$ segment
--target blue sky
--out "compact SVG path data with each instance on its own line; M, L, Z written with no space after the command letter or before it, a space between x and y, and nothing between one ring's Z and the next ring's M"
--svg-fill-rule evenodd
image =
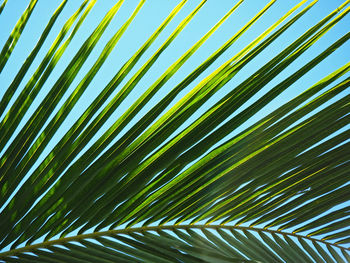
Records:
M179 1L151 0L146 3L121 39L76 106L56 134L56 139L49 144L42 157L49 153L56 143L105 86L124 63L142 45ZM216 23L236 2L231 0L208 0L196 16L167 49L120 107L109 119L96 135L94 139L101 135L160 75ZM246 0L233 14L160 90L143 110L125 129L126 130L161 98L233 35L270 1ZM222 97L282 50L310 27L339 6L344 1L336 0L321 0L299 21L238 74L221 90L210 99L183 127L201 115L209 106ZM0 77L0 99L36 42L51 16L61 1L54 0L46 1L39 1L21 37ZM319 80L350 61L350 43L345 43L342 47L303 77L236 131L231 136L239 132L303 91ZM23 120L27 120L63 71L82 43L97 25L107 11L115 4L115 0L100 0L96 4L41 91ZM177 97L177 101L205 77L238 52L253 40L299 1L278 0L272 7L254 26L207 70ZM350 16L348 15L311 48L264 88L244 106L246 106L317 55L347 32L350 24ZM101 39L56 109L57 111L94 62L109 39L129 16L137 4L136 0L126 0ZM9 0L0 17L0 47L3 45L27 4L29 0ZM69 0L43 47L21 84L17 95L33 73L50 46L65 21L69 18L82 2ZM190 0L146 53L122 84L125 84L130 77L158 48L186 15L190 13L201 1ZM350 93L348 89L337 96L340 97ZM22 121L16 132L26 123ZM347 74L340 79L350 76ZM122 132L116 139L120 138Z

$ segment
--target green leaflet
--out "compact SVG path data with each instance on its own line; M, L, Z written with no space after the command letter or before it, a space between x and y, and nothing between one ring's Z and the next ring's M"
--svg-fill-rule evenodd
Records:
M26 126L19 133L4 154L5 158L1 160L1 164L2 173L6 175L14 168L15 163L19 161L23 155L28 149L31 143L34 139L39 131L51 112L60 100L77 74L89 55L104 31L121 5L122 1L119 1L106 15L100 24L85 42L71 61L68 66L55 83L50 91L28 121Z
M5 7L8 0L4 0L1 5L0 8L0 14L1 14L4 8Z
M37 0L31 0L28 6L23 13L21 17L17 22L8 39L4 45L1 51L0 56L0 73L1 73L9 58L13 50L16 45L18 40L28 21L33 11L36 4L37 4ZM1 13L7 1L4 1L1 6L0 9L0 13Z
M177 115L171 114L168 115L171 116L175 116ZM118 190L113 189L113 192L118 191ZM173 125L172 125L171 127L177 127ZM159 128L157 131L158 132L160 132ZM128 164L128 167L130 167L130 164ZM162 123L160 120L159 123ZM273 25L276 26L276 25L277 24ZM237 58L236 55L235 58ZM163 133L162 136L164 136ZM267 8L269 7L268 5ZM273 28L272 26L271 28Z
M49 23L48 23L38 41L36 45L30 54L26 59L20 70L18 72L15 78L8 89L7 89L0 102L0 116L2 115L4 111L23 78L34 59L37 55L39 51L46 39L53 26L59 15L62 11L68 0L64 0L54 13L50 19ZM3 2L3 6L4 5L6 4L7 0ZM2 8L0 6L0 14Z
M79 8L67 21L64 25L42 61L35 72L27 83L6 115L1 122L0 129L3 135L0 141L0 147L2 150L9 138L11 133L13 133L16 127L20 122L28 109L52 71L77 31L91 9L95 1L92 1L76 24L68 38L59 49L60 44L70 28L88 3L88 0L85 0ZM12 88L9 87L8 90Z
M122 67L104 90L95 100L80 119L75 124L66 135L62 138L53 151L43 162L41 166L35 171L31 177L30 184L34 184L35 183L40 186L39 180L47 184L47 178L55 178L53 171L60 171L57 167L58 164L64 167L65 162L61 161L54 163L54 157L57 158L67 155L65 148L71 149L71 144L98 109L127 74L132 68L159 34L181 8L186 1L183 1L178 5L159 28L128 62ZM26 200L27 203L30 200L28 195L31 195L32 201L34 192L39 195L46 189L41 187L36 187L33 193L28 184L28 190L24 193L19 193L14 197L14 201L21 200ZM76 152L73 152L70 159L66 160L67 164L73 157ZM117 103L109 103L115 107L116 107ZM19 175L25 171L19 170ZM97 125L89 125L93 128ZM52 169L56 167L56 170ZM24 211L25 208L21 210ZM90 130L88 129L84 131Z
M55 50L57 49L60 43L67 32L80 13L84 8L88 1L84 1L80 7L73 15L65 24L42 62L33 76L29 81L16 102L15 102L14 106L17 105L27 109L31 103L33 98L27 94L33 88L36 81L39 76L46 67L48 62L51 61L46 70L43 77L36 86L30 95L36 96L37 93L42 86L52 69L64 51L74 35L90 11L96 1L91 2L77 23L68 39L65 42L54 55ZM6 120L12 121L16 120L20 121L20 120L24 113L21 113L21 110L15 108L9 113L22 114L22 116L18 118L10 115L5 116L2 123L4 125L0 128L7 128L7 130L12 126L16 125L16 123L12 124L6 124ZM10 195L8 183L3 177L6 174L2 173L2 177L0 183L2 189L1 194L3 198L1 198L1 202L6 201L5 197ZM6 136L1 138L3 143L7 143L5 142ZM26 99L27 103L21 100L21 98ZM11 177L12 181L17 177ZM5 219L2 223L7 221Z
M77 87L72 93L61 108L47 126L37 139L29 150L25 157L21 160L20 164L16 168L16 169L20 176L24 169L26 173L36 160L43 150L47 144L52 138L59 127L67 116L70 111L76 103L87 87L101 66L102 66L108 55L111 52L125 30L139 10L142 6L141 3L139 7L130 18L124 25L110 40L106 45L104 49L97 60L93 66L86 75L83 80L79 83Z

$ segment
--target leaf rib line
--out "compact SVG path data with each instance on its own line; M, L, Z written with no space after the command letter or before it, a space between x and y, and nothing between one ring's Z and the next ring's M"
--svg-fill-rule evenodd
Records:
M273 234L279 234L285 236L291 236L295 237L309 240L313 242L322 243L326 245L336 247L342 250L350 251L350 248L343 247L337 244L328 242L323 240L288 232L268 229L252 227L235 226L223 225L160 225L158 226L147 226L130 228L120 229L114 229L106 231L89 233L90 234L82 234L74 236L56 239L57 240L51 240L36 244L30 245L0 253L0 259L6 257L10 256L14 256L19 253L30 252L35 249L44 248L54 245L61 245L65 243L74 241L78 242L85 239L91 239L103 236L111 236L117 234L128 234L137 232L140 233L147 231L169 230L173 230L202 229L215 229L238 230L248 230L257 232L261 231L266 232Z

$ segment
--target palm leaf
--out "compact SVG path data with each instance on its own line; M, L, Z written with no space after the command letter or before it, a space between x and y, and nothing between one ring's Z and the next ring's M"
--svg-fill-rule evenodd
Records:
M136 50L130 50L124 62L113 65L106 84L96 82L125 38L133 34L133 27L149 6L142 0L131 10L130 1L117 1L93 28L88 20L97 17L99 4L96 0L84 0L74 6L65 0L58 4L25 60L18 68L11 66L12 55L20 49L22 33L31 28L30 16L39 16L40 1L30 1L3 46L0 57L1 78L9 71L14 76L2 93L0 104L0 206L0 260L7 262L343 262L349 261L349 162L350 62L330 68L325 75L321 72L313 85L304 80L337 53L345 51L350 31L334 37L331 33L345 23L350 9L348 0L293 38L287 33L297 29L308 15L324 3L302 1L269 23L243 46L239 46L262 20L279 11L273 8L280 2L272 1L238 27L233 23L247 3L239 0L198 40L159 73L162 58L174 52L174 45L211 3L204 0L194 5L187 0L179 1L160 24ZM227 23L236 30L229 39L206 57L198 54ZM274 109L267 110L281 95L296 88L296 83L304 87ZM94 97L82 112L80 106L91 88ZM4 16L13 3L4 0L0 7L0 13ZM273 46L287 35L288 45L281 49ZM189 70L187 65L199 55L201 63ZM309 55L316 45L320 48L317 54ZM266 51L272 49L274 54L266 57ZM264 64L256 64L263 56Z

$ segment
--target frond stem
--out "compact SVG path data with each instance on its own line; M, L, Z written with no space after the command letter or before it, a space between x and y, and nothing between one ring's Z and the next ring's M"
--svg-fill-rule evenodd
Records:
M0 253L0 258L10 256L14 256L19 253L28 252L36 249L43 248L47 248L53 245L61 245L65 243L70 242L77 241L85 239L92 239L103 236L109 236L117 234L127 234L137 232L141 233L147 231L170 230L180 229L184 230L189 229L219 229L236 230L240 230L261 231L270 233L279 234L285 236L293 236L299 238L306 239L315 242L322 243L326 245L336 247L342 250L346 250L350 251L350 248L346 248L334 243L327 242L327 241L310 237L287 232L269 229L260 228L229 225L160 225L156 226L149 226L137 227L121 229L114 229L106 231L96 232L91 233L87 234L82 234L74 236L45 241L41 243L30 245Z

